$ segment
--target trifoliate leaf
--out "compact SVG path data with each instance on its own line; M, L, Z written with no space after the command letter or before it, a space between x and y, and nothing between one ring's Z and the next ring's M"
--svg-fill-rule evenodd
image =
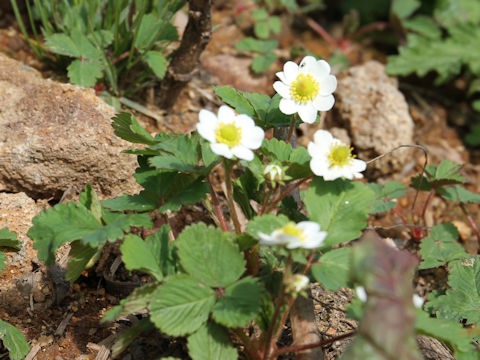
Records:
M359 237L367 224L368 215L375 201L375 194L369 187L362 183L357 181L351 181L338 179L334 181L326 181L317 177L311 183L308 190L303 193L304 202L311 220L320 223L322 232L327 230L328 234L325 240L325 245L332 245L352 240Z
M254 32L256 37L263 40L268 39L270 31L270 29L269 24L265 21L261 21L254 24Z
M430 236L423 239L420 245L420 254L423 259L418 269L424 269L436 267L444 265L451 261L465 257L467 255L463 247L457 242L458 236L458 232L455 226L451 223L445 223L434 226L430 231Z
M119 114L112 118L113 121L112 126L114 130L115 135L125 140L133 143L137 143L149 145L153 145L157 143L154 139L138 122L133 115L125 112Z
M71 242L71 247L69 253L69 257L67 267L67 272L65 278L72 283L79 278L82 272L86 267L89 262L96 256L100 255L101 249L91 247L91 246L84 244L79 240Z
M250 51L259 53L263 54L269 52L274 49L278 46L278 40L259 40L251 37L247 37L240 40L235 46L236 49L240 51Z
M133 234L128 234L124 239L120 249L122 253L122 259L127 270L138 270L146 273L154 277L156 280L161 281L164 277L157 260L156 254L152 253L150 248L143 239Z
M249 277L245 277L237 282L225 288L224 292L214 307L212 317L219 323L228 327L242 327L246 325L257 316L260 310L261 296L262 288L257 279Z
M281 32L282 28L282 24L281 19L277 16L270 16L267 21L270 28L271 32L275 34L279 34Z
M342 287L345 287L349 285L349 278L351 254L351 248L345 247L344 248L334 249L329 251L318 259L318 264L313 265L311 269L312 274L316 280L322 284L322 286L329 290L335 291Z
M262 233L270 235L274 231L280 228L288 223L289 219L283 215L266 214L264 215L255 217L247 223L247 232L253 237L258 239L258 234Z
M78 58L82 56L81 52L77 45L72 39L72 38L65 34L61 33L50 35L45 36L45 44L48 49L53 52L62 55Z
M406 186L396 181L389 181L383 185L375 183L367 183L368 187L375 192L376 198L371 214L381 213L389 210L395 207L396 203L392 200L404 195L406 191Z
M172 277L155 291L154 296L149 308L152 320L161 331L169 335L176 336L181 336L193 333L208 321L209 314L213 307L216 299L216 295L214 291L202 284L197 280L184 275L178 275Z
M14 232L9 231L8 228L2 228L4 229L0 229L0 247L6 247L13 248L20 251L22 243L18 240L17 239L17 234Z
M466 352L474 351L474 348L471 342L472 338L460 323L437 318L430 317L428 313L420 309L417 309L416 318L416 331L421 334L433 337L449 344L455 351L455 353L459 351Z
M9 353L10 359L15 360L23 360L30 350L30 347L25 338L22 332L13 326L4 321L0 320L0 337L3 342L3 345L8 349Z
M455 185L454 187L443 188L438 191L442 197L448 200L457 202L462 203L480 203L480 194L471 193L471 192L464 188L459 185Z
M121 300L120 305L114 306L111 310L107 311L101 321L103 323L117 319L121 317L147 309L154 298L155 292L160 285L157 283L149 283L134 289L127 298Z
M441 0L436 2L434 14L435 19L439 21L444 26L450 28L463 23L467 23L476 24L480 23L480 2L473 0Z
M221 230L213 227L209 227L202 223L200 223L187 227L179 236L176 241L180 263L187 273L204 284L213 287L225 287L236 281L242 274L245 270L245 261L243 255L236 246L226 239Z
M448 282L449 288L445 294L434 298L429 297L429 302L425 305L428 310L434 312L438 317L449 320L465 320L466 324L476 323L480 321L480 258L477 256L451 262L449 265L450 272Z
M255 57L252 62L252 70L256 73L261 73L265 71L274 63L277 58L276 54L272 52L266 52Z
M421 175L412 178L412 187L425 191L429 191L433 188L438 189L443 186L463 183L465 179L459 173L463 165L456 164L446 159L441 162L438 166L434 165L430 165L426 167L425 171L425 175L422 180Z
M102 78L103 74L104 66L100 61L96 60L74 60L67 68L68 72L68 76L71 83L82 86L88 88L94 86L98 79Z
M194 360L234 360L238 359L238 355L237 351L230 342L227 330L219 325L212 323L207 323L196 332L188 337L187 341L187 345L190 357Z
M149 158L148 163L152 166L158 169L174 170L184 172L195 172L202 168L198 166L200 155L198 152L198 139L193 139L186 135L177 135L175 136L171 136L161 141L151 148L154 150L159 150L163 154Z
M145 60L154 73L159 79L163 79L166 73L167 67L166 62L167 64L167 61L161 52L151 50L153 51L148 51L144 56Z

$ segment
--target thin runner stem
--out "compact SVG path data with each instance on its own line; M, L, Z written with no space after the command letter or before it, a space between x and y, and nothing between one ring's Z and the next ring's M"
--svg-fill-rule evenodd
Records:
M233 167L233 163L225 159L224 163L225 175L225 179L227 194L226 194L228 206L229 206L231 216L234 226L236 234L241 234L241 228L233 197L233 188L231 175L231 171Z

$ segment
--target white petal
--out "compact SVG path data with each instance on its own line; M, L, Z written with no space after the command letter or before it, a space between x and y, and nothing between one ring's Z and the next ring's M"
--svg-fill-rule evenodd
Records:
M330 73L331 69L331 68L328 62L322 59L322 60L317 61L317 71L321 71L326 75Z
M224 105L223 105L219 108L218 115L218 121L220 122L224 122L229 123L235 120L236 115L233 109L228 106Z
M281 72L277 72L276 75L283 83L288 83L288 82L283 71Z
M299 66L300 68L300 72L305 73L312 73L315 68L317 61L313 56L305 56L301 62Z
M200 135L204 138L210 142L215 142L215 125L211 126L209 123L202 121L201 122L197 124L197 130Z
M233 154L229 147L225 144L221 143L212 143L210 146L212 151L216 154L224 157L230 159L233 157Z
M331 94L336 90L337 86L337 81L336 77L332 75L329 75L320 80L319 94L322 96L327 96Z
M314 123L317 117L317 109L313 106L310 104L305 104L307 105L302 105L298 106L298 112L299 116L303 122L311 124Z
M316 145L324 144L328 144L329 148L330 147L333 140L334 139L330 132L329 132L325 130L319 130L315 132L314 137L314 141Z
M302 247L302 243L297 237L296 240L288 242L286 246L289 249L293 249L297 248Z
M318 157L320 158L313 158L310 162L310 167L313 173L318 176L323 176L328 173L329 170L328 165L327 159L322 157Z
M303 242L302 241L301 247L307 249L312 249L320 247L323 243L323 238L310 238Z
M255 124L254 120L247 115L243 114L242 114L235 116L235 122L236 126L238 126L242 129L247 128L247 129L251 128L255 126Z
M327 181L332 181L337 179L343 177L342 169L338 167L334 167L332 168L328 168L327 172L323 175L324 180Z
M290 89L287 85L280 81L276 81L273 85L274 88L277 93L283 98L290 98Z
M333 95L324 96L318 95L312 102L312 103L316 110L321 111L326 111L330 110L333 106L335 101Z
M280 101L279 106L280 111L285 114L287 115L291 115L297 112L298 110L298 106L293 100L287 99L282 98Z
M319 232L320 230L320 224L317 223L312 221L302 221L297 224L297 227L303 230L307 236L310 234L314 234Z
M365 288L362 286L357 286L355 289L357 296L360 301L365 302L367 301L367 294Z
M353 159L353 161L351 167L352 171L355 172L361 172L365 170L367 165L365 161L358 159Z
M295 62L289 61L284 64L284 75L287 81L287 83L290 83L294 81L297 77L299 72L299 68L297 64Z
M215 127L218 122L217 116L213 113L212 112L205 109L202 109L199 113L199 122L210 126Z
M254 155L253 151L244 146L240 145L239 145L232 148L231 147L231 151L237 158L249 161L253 160L254 156Z
M260 127L254 126L256 127L249 128L247 133L243 132L241 144L251 149L258 149L261 145L263 141L264 137L264 131Z

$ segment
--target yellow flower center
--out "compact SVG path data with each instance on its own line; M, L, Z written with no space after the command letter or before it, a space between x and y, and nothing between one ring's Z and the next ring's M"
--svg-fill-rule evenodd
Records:
M336 167L334 166L342 167L351 164L352 160L356 156L351 154L353 147L349 147L348 145L342 144L333 145L328 156L328 159L330 163L330 167Z
M303 230L299 228L298 227L294 222L289 222L281 228L280 229L285 235L294 236L300 239L300 241L304 241L306 238Z
M226 144L230 147L233 147L239 144L242 138L242 132L240 127L236 127L234 123L221 123L217 128L215 133L217 142Z
M294 82L293 81L290 87L290 94L295 102L304 104L310 101L318 95L320 84L314 79L312 75L308 74L299 74Z

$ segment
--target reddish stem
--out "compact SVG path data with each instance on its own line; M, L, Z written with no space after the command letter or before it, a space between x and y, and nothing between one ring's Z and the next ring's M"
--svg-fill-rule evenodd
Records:
M274 209L277 204L287 196L296 188L303 183L313 177L311 176L302 179L293 184L292 184L274 200L272 202L268 207L265 212L269 212Z
M316 254L316 250L315 249L309 257L308 262L303 271L302 272L303 276L304 275L307 273L311 266L315 255Z
M475 222L472 217L468 212L465 207L463 203L460 203L460 206L462 211L466 216L470 224L470 225L475 233L477 238L477 242L480 248L480 232Z
M207 175L207 180L209 183L211 190L212 200L215 210L218 219L220 224L223 231L226 232L228 231L228 227L224 218L222 210L220 206L218 198L211 182L209 177Z
M364 26L351 34L346 38L350 39L354 39L363 34L372 31L382 31L390 26L390 24L386 22L375 22Z
M282 354L292 352L297 352L314 348L319 347L321 347L352 336L355 334L355 331L351 331L353 332L346 333L333 338L320 341L315 343L296 346L292 346L286 347L281 348L272 353L272 357L274 358Z
M332 46L332 47L337 48L339 47L337 41L319 24L309 17L305 16L303 17L307 24L316 32L328 43Z

